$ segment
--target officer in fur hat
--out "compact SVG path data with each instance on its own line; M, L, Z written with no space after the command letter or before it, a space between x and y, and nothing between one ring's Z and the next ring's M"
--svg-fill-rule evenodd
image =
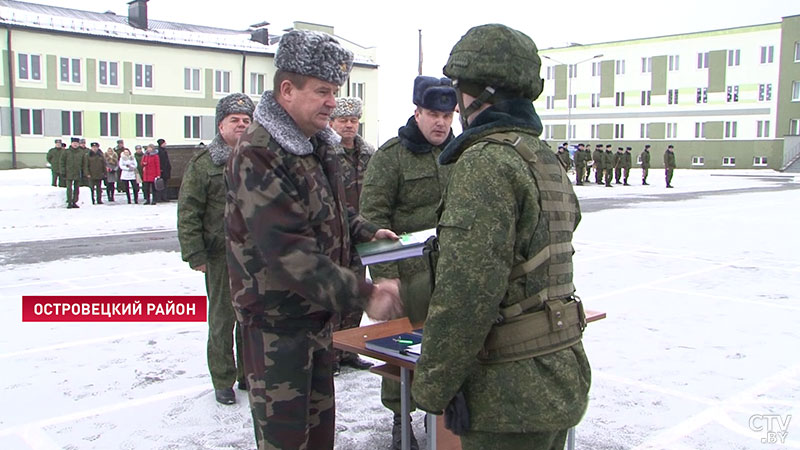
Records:
M178 200L178 235L183 260L189 263L191 268L204 273L209 301L208 314L207 362L215 392L216 401L222 404L235 404L235 395L232 387L238 378L239 389L247 390L247 383L244 377L240 327L235 326L236 319L231 300L228 270L225 253L223 222L225 199L225 188L222 174L232 150L239 138L251 123L254 107L252 100L244 94L234 93L223 98L217 103L216 112L217 134L211 143L195 153L189 162L184 174Z
M362 115L363 103L359 97L342 97L336 99L336 107L330 115L330 125L342 139L334 148L338 157L345 190L346 203L348 208L353 208L356 214L359 210L359 200L362 190L364 174L371 157L375 152L375 148L364 140L358 133L360 119ZM338 375L342 365L361 370L369 369L373 364L364 360L354 353L336 350L336 360L334 364L334 376ZM334 331L359 327L364 311L359 307L348 311L343 311L338 319L334 321ZM366 272L360 261L355 260L352 269L361 277L365 277Z
M245 371L258 449L333 449L335 422L331 318L338 312L360 307L373 319L386 320L401 312L398 281L378 281L371 285L350 269L352 244L378 238L397 239L397 235L348 212L338 159L333 149L340 137L329 127L330 115L336 106L334 93L348 79L354 56L329 35L320 32L293 30L283 35L274 59L276 67L272 90L264 92L254 112L254 123L242 134L224 170L227 187L225 214L227 256L234 307L243 334Z
M447 182L449 170L437 163L437 159L446 145L453 139L451 125L456 104L455 92L449 79L426 76L418 76L414 81L412 100L416 108L406 125L400 128L397 136L384 143L372 158L364 180L364 188L361 198L361 211L365 218L381 226L389 228L399 233L413 232L436 227L436 210ZM427 272L427 267L422 258L411 258L370 267L371 276L400 279L403 283L417 273ZM401 400L399 383L383 377L381 393L382 403L393 412L392 449L400 449L401 435ZM405 299L406 307L405 315L413 322L425 321L428 305L426 300L414 297ZM416 449L418 445L412 433L411 449Z
M443 73L454 80L464 132L445 147L438 162L452 169L438 218L439 251L434 287L424 331L421 354L415 370L412 394L418 407L433 414L445 411L445 423L460 437L463 450L550 450L563 448L569 428L577 424L587 407L591 371L581 343L583 325L581 304L574 297L571 236L580 219L579 205L570 180L552 150L539 139L543 126L531 103L542 93L541 63L535 43L525 34L502 25L493 24L471 28L452 49Z

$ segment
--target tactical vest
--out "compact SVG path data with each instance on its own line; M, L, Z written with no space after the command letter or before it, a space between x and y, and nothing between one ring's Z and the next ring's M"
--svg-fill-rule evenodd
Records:
M538 270L546 273L545 287L532 296L516 301L506 298L501 304L498 320L489 332L478 358L485 363L497 363L526 359L559 351L580 342L585 324L585 317L581 301L573 295L575 290L572 280L572 234L578 211L570 181L556 158L546 158L544 152L553 153L543 142L536 148L516 133L508 132L489 135L480 140L513 147L527 165L539 190L541 214L537 230L545 230L550 242L530 249L536 252L531 258L513 267L510 273L509 282Z

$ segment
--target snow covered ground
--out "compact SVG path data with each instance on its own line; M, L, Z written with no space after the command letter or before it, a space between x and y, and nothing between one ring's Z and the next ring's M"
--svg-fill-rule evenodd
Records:
M607 312L609 318L588 326L584 341L594 371L590 407L577 432L578 449L743 449L800 448L800 242L796 231L800 218L800 180L767 170L727 171L676 171L673 189L665 189L659 171L653 169L649 180L653 185L607 188L592 184L575 188L579 196L594 207L584 215L575 237L575 283L588 308ZM205 324L112 323L21 323L22 295L205 295L202 275L189 269L176 252L146 251L132 254L74 258L29 264L0 264L0 449L242 449L255 447L246 394L237 390L238 404L224 407L215 402L205 363ZM64 190L49 186L49 171L39 169L0 171L0 245L72 237L125 239L127 233L175 229L175 202L153 206L117 204L91 205L87 188L82 188L80 210L64 209ZM337 450L374 450L388 447L391 414L380 405L378 376L346 369L337 380ZM423 446L422 413L414 413L414 431Z

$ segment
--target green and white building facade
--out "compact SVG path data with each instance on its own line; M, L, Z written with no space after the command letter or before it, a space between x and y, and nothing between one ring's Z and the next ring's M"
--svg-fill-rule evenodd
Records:
M543 137L553 143L600 143L633 148L633 153L638 155L645 144L650 144L655 168L663 164L660 156L669 144L674 144L678 168L765 168L782 169L798 159L800 152L800 16L791 16L774 23L677 35L547 49L540 52L543 56L542 76L545 80L544 91L535 104L545 126Z
M128 16L84 11L8 0L0 0L0 17L2 56L0 67L0 168L44 167L46 153L57 137L67 141L73 136L99 142L103 149L115 146L118 139L123 139L128 149L163 138L170 144L194 144L210 142L216 132L214 121L215 107L219 99L233 92L244 92L257 102L264 90L271 90L275 70L273 60L280 36L267 31L267 23L256 24L247 30L233 30L160 21L147 20L147 0L130 1ZM355 52L355 64L348 83L341 88L339 95L360 96L364 101L362 134L368 142L377 143L378 73L375 51L338 37L341 44ZM332 27L295 21L294 27L335 33Z

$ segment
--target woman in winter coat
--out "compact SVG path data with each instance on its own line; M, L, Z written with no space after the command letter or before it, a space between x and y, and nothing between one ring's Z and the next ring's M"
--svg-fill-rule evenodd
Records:
M142 173L144 197L145 201L144 204L156 205L156 193L154 187L154 182L157 177L160 177L161 170L158 152L153 144L148 144L146 152L142 159L142 163L143 173ZM152 203L151 200L151 192L152 194Z
M109 147L104 155L106 170L106 176L105 183L107 198L108 201L114 201L115 184L118 180L118 156L113 148Z
M139 185L137 178L139 175L138 173L136 160L128 149L124 149L121 153L119 162L120 176L120 184L127 197L128 205L131 201L129 182L133 186L134 198L134 202L138 205Z

